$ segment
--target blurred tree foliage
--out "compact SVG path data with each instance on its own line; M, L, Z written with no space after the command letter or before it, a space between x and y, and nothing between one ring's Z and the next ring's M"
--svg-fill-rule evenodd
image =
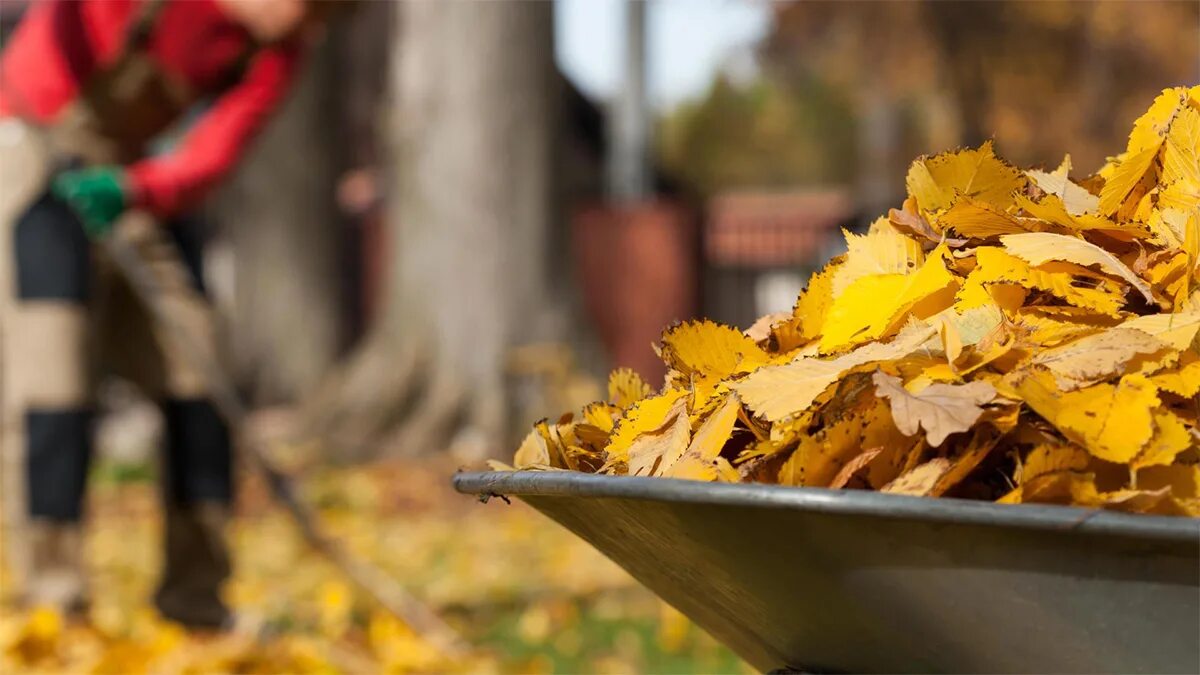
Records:
M854 110L846 98L816 77L805 77L795 82L763 77L743 87L722 76L717 79L704 100L684 105L663 121L659 136L665 167L703 193L727 187L783 187L800 183L846 182L854 175Z
M1077 2L921 3L935 43L940 47L940 76L954 93L963 123L963 143L973 143L994 136L1012 162L1054 165L1069 147L1080 170L1090 172L1100 167L1108 150L1121 145L1127 127L1163 88L1200 81L1200 4L1193 0L1131 3L1085 3Z
M775 26L759 48L760 75L747 85L718 80L704 100L680 107L663 120L662 151L668 165L706 192L727 187L846 180L852 175L863 191L862 171L900 177L914 155L995 138L1004 155L1016 163L1055 165L1069 147L1082 174L1100 167L1106 148L1118 147L1129 124L1163 88L1200 81L1200 4L1193 0L1129 3L920 1L853 3L819 0L773 5Z

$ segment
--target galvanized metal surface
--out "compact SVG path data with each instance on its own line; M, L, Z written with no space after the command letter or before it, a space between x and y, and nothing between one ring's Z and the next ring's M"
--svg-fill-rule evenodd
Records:
M791 668L813 672L1089 672L1200 673L1200 520L1133 515L1060 507L1008 506L949 499L927 499L863 492L573 474L488 472L458 474L453 481L460 493L515 495L578 534L759 669Z

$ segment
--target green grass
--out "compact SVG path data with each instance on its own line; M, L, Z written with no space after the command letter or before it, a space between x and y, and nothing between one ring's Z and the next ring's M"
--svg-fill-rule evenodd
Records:
M566 598L531 608L509 608L487 617L475 617L476 622L482 619L483 631L476 639L478 644L493 651L507 672L589 673L594 672L635 672L670 674L745 673L749 669L733 653L693 626L687 625L675 636L664 639L663 630L664 623L653 600L632 608L627 601L620 602L620 612L605 607L605 599Z

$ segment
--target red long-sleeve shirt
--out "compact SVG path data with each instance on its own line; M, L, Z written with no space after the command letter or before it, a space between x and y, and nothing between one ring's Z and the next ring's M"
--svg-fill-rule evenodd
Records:
M127 167L134 204L166 217L195 204L215 182L229 171L244 148L285 93L298 64L301 49L297 41L256 48L246 30L228 18L214 0L168 0L157 15L144 50L157 66L186 84L197 97L216 99L170 154L142 159ZM0 56L0 116L19 115L50 126L77 97L88 75L113 63L121 53L140 0L44 0L30 7ZM229 77L248 52L252 54L241 77L231 85Z

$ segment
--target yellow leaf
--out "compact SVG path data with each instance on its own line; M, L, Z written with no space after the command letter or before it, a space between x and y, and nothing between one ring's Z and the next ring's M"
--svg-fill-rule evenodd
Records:
M793 317L799 320L799 333L801 338L805 340L811 340L819 336L833 300L832 285L834 276L837 270L836 266L829 266L813 274L810 279L807 287L799 296L793 311Z
M551 464L549 449L543 435L535 428L528 433L518 449L514 457L514 466L518 469L539 466L547 466Z
M852 368L873 362L898 359L919 349L931 340L936 340L936 330L933 326L923 325L904 329L891 343L871 343L835 359L803 358L789 364L761 368L732 386L755 414L771 421L780 420L803 411L830 385Z
M905 444L906 440L893 425L884 406L876 404L864 413L844 416L832 424L803 437L796 449L780 469L779 479L782 484L804 486L826 487L830 485L844 466L864 451L877 448L887 449Z
M1055 195L1046 195L1037 201L1025 195L1018 194L1015 198L1016 204L1025 212L1034 218L1053 224L1069 228L1075 228L1076 222L1074 217L1068 211L1062 199ZM999 234L1018 233L1020 232L1010 232L996 233ZM1037 228L1026 228L1026 231L1032 231Z
M689 454L695 454L704 459L712 459L719 455L722 449L731 436L741 409L741 402L737 395L731 392L726 396L720 406L710 414L697 430L687 450Z
M620 416L622 411L621 407L603 402L596 402L586 406L582 411L582 415L584 422L604 432L612 432L615 422Z
M976 238L985 238L1008 234L1029 232L1030 228L1025 226L1013 215L989 203L968 197L959 197L948 210L936 219L938 226L944 231L950 230L963 237Z
M1158 297L1165 299L1169 310L1178 313L1183 311L1188 298L1191 267L1186 251L1179 248L1159 252L1148 257L1145 270L1140 273L1151 285Z
M1059 428L1078 437L1091 454L1101 459L1118 463L1127 463L1145 447L1153 432L1153 413L1160 404L1156 389L1147 378L1137 374L1124 376L1117 385L1101 384L1084 390L1062 394L1062 408L1057 420L1050 420Z
M1162 160L1162 171L1161 184L1170 185L1180 182L1200 183L1200 110L1185 106L1177 114L1166 137Z
M1170 208L1188 212L1200 207L1200 110L1185 105L1178 111L1165 140L1162 156L1162 174L1159 181L1161 187L1157 205L1164 209Z
M1200 392L1200 361L1194 361L1174 371L1155 374L1151 377L1151 381L1161 390L1166 391L1187 398L1195 396Z
M1066 213L1072 216L1076 216L1096 211L1099 207L1099 198L1069 179L1069 173L1071 165L1069 154L1054 172L1049 173L1037 170L1026 171L1026 175L1046 194L1056 197Z
M820 351L827 353L862 343L877 337L870 332L873 326L890 319L894 312L895 300L907 290L911 283L911 277L898 274L866 276L857 280L848 288L837 296L826 320L820 342Z
M670 477L696 476L696 469L691 465L698 464L706 470L718 456L733 432L741 405L737 395L730 393L718 408L712 412L697 430L684 454L675 461L664 461L662 475Z
M1135 469L1156 465L1164 465L1172 463L1178 455L1196 442L1182 421L1176 415L1164 410L1154 412L1155 431L1147 446L1129 465ZM1149 486L1139 486L1144 488Z
M735 328L706 320L683 322L665 332L662 339L662 357L669 367L686 376L693 375L703 378L724 378L739 372L747 372L767 363L769 357L754 341Z
M647 397L651 393L651 389L634 370L627 368L618 368L611 373L608 384L609 400L621 409L625 409Z
M1036 503L1049 504L1071 504L1087 506L1098 506L1101 502L1094 475L1069 471L1060 471L1041 475L1025 482L997 501L1006 504Z
M884 218L879 218L865 235L859 235L843 230L848 250L845 256L845 261L834 270L831 289L832 297L836 298L855 282L865 277L880 275L906 275L915 272L925 259L921 244L901 233Z
M1087 452L1074 444L1041 444L1031 450L1019 467L1014 477L1018 484L1023 484L1033 479L1046 474L1064 471L1083 471L1089 465L1089 457Z
M1099 231L1118 240L1128 241L1150 237L1150 231L1138 223L1117 223L1106 217L1091 213L1071 214L1060 197L1053 195L1046 195L1036 201L1024 195L1017 194L1016 204L1031 217L1062 227L1077 231ZM1022 221L1030 232L1045 229L1027 221Z
M1025 340L1043 348L1051 348L1087 336L1096 334L1101 328L1091 323L1053 318L1037 313L1027 313L1023 312L1018 317L1017 324L1026 334Z
M811 339L803 336L803 321L792 314L787 318L772 325L765 349L772 355L771 363L785 362L796 356L796 352L800 351Z
M949 321L939 320L936 324L938 327L938 334L941 339L946 358L949 364L953 364L961 358L964 347L963 339L957 326Z
M1128 463L1148 444L1154 429L1153 414L1159 404L1157 391L1152 382L1142 375L1127 375L1117 384L1100 384L1074 392L1060 392L1054 385L1052 376L1044 371L1036 370L1025 375L1015 386L1022 399L1035 411L1065 434L1068 438L1081 444L1095 457L1117 463Z
M776 326L792 318L791 312L776 312L774 313L765 315L756 320L752 325L743 331L744 335L756 343L761 344L769 340Z
M938 483L953 467L953 463L948 458L936 458L917 466L903 474L881 489L881 492L917 496L924 496L930 494Z
M717 457L711 460L701 460L690 458L677 464L675 469L669 477L678 479L717 482L738 482L740 478L737 470L723 457Z
M1187 217L1185 211L1177 209L1165 208L1154 211L1148 222L1148 226L1158 243L1168 248L1181 249L1185 246Z
M836 352L863 342L889 336L908 320L910 315L925 319L952 306L959 284L958 279L946 266L947 250L944 245L933 251L916 273L908 276L888 275L865 277L857 281L836 299L827 319L819 347L823 353Z
M1166 137L1176 115L1182 108L1186 109L1188 93L1182 86L1164 90L1152 103L1149 109L1135 121L1129 138L1127 152L1134 153L1149 150L1158 150Z
M846 486L856 473L866 467L877 457L883 452L883 448L875 448L864 452L855 457L841 467L838 473L827 487L834 489L840 489Z
M1128 327L1128 321L1125 325L1081 338L1062 346L1045 350L1034 356L1032 363L1045 367L1054 374L1059 390L1072 391L1118 375L1130 361L1140 354L1151 354L1170 348L1167 343L1143 331Z
M962 311L948 310L937 315L938 320L942 321L954 327L960 338L963 346L972 346L979 343L982 339L996 329L1004 320L1003 313L998 305L990 301L981 305Z
M1137 486L1141 489L1154 491L1167 488L1174 497L1184 499L1194 499L1200 497L1200 466L1192 465L1166 465L1141 468L1137 472Z
M1172 496L1170 487L1165 487L1158 490L1137 490L1129 489L1099 494L1099 506L1106 509L1131 513L1135 513L1170 516L1182 516L1191 515L1186 507L1181 504Z
M1188 93L1182 88L1164 90L1155 100L1148 111L1136 120L1130 136L1126 152L1122 154L1111 170L1105 172L1105 183L1101 191L1100 210L1101 215L1110 215L1118 211L1126 199L1151 168L1168 133L1175 115L1185 103Z
M1005 163L994 155L992 144L989 140L976 150L967 149L916 160L910 168L906 181L909 193L917 202L920 208L927 212L940 211L950 206L957 195L966 195L1003 208L1011 203L1013 193L1024 186L1025 179L1021 172Z
M996 391L990 383L977 381L962 385L940 384L930 385L917 394L908 393L899 379L877 370L873 377L878 395L889 400L892 418L898 429L907 436L914 436L920 427L924 429L928 443L934 447L939 447L949 435L969 430L983 413L982 405L995 399Z
M1002 436L985 428L977 428L966 449L952 460L952 466L937 479L928 495L936 497L941 496L964 481L987 457L996 446Z
M647 476L657 474L661 463L671 464L680 457L687 448L690 438L690 426L686 412L686 401L681 398L671 410L666 421L661 427L644 432L636 437L630 444L626 452L629 475L640 476Z
M1181 351L1193 345L1200 330L1200 311L1192 310L1169 314L1155 314L1142 316L1131 319L1122 323L1121 328L1135 329L1158 338L1175 349Z
M668 421L678 402L686 397L687 392L679 389L670 389L661 394L641 400L626 411L625 416L616 423L605 450L608 457L607 464L624 463L628 461L628 450L635 439L642 434L661 427Z
M1120 277L1140 292L1149 304L1155 304L1155 300L1149 286L1123 263L1112 254L1096 245L1075 237L1050 233L1026 233L1001 237L1005 250L1035 266L1051 261L1064 261L1086 266L1096 266L1106 273Z
M1200 209L1193 209L1190 214L1186 222L1184 248L1189 258L1192 262L1193 276L1200 283Z
M1200 207L1200 180L1190 179L1183 179L1164 185L1158 194L1158 204L1160 208L1176 210L1183 212L1193 212Z
M1114 282L1107 284L1100 282L1093 285L1079 285L1075 283L1076 275L1067 272L1049 271L1032 267L1026 262L996 247L978 247L975 252L979 264L968 276L959 299L963 303L971 289L1003 283L1050 293L1073 305L1103 314L1116 314L1124 304L1124 298ZM999 301L996 295L984 293L982 301Z
M1111 216L1121 208L1125 201L1144 176L1151 169L1159 148L1155 147L1138 152L1125 153L1113 171L1111 176L1105 183L1101 191L1099 213L1105 216Z

